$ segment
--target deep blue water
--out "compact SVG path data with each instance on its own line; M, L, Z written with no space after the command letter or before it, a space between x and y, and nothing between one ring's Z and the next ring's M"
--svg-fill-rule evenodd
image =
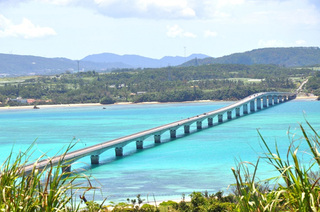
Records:
M227 188L231 184L235 182L230 168L236 166L236 160L249 161L255 163L262 153L261 142L257 132L257 128L272 147L276 141L281 152L285 154L291 140L287 133L290 128L290 136L295 135L295 140L301 136L299 122L305 125L305 118L318 130L320 129L320 101L302 101L296 100L282 104L206 129L200 130L187 136L183 135L183 129L179 129L177 133L180 138L171 140L168 132L162 135L162 144L155 145L152 138L148 138L145 142L146 148L142 150L135 150L135 142L124 147L124 158L115 158L113 149L100 155L100 165L91 165L89 157L83 159L71 167L75 170L84 170L82 174L91 175L95 178L94 184L102 188L95 195L96 200L107 196L109 200L122 201L140 194L146 199L153 200L153 194L157 201L168 199L180 199L183 193L187 195L194 191L208 191L212 193L220 190L230 192ZM205 102L203 103L146 104L124 105L109 105L104 111L101 106L88 107L42 108L38 110L23 109L11 110L0 110L0 141L1 149L0 162L2 163L13 147L14 153L25 150L36 139L34 158L44 153L52 156L65 147L73 140L78 142L74 149L80 148L134 133L164 124L220 108L228 105L233 102ZM259 166L258 176L263 179L275 173L263 160ZM194 123L191 127L191 131L197 131ZM205 129L207 125L205 121L203 125ZM218 122L215 117L214 122ZM91 195L86 198L91 199Z

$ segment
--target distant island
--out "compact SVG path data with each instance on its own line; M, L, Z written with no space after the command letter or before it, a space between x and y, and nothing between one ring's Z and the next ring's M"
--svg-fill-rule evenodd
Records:
M269 64L287 67L293 67L316 66L320 64L320 51L319 47L292 47L290 48L267 48L257 49L250 51L228 55L221 57L213 58L207 55L201 54L194 54L185 57L177 56L166 56L160 59L149 58L137 55L120 55L109 53L105 53L89 55L79 60L72 60L65 58L48 58L36 56L30 56L7 54L0 54L0 77L30 76L35 75L52 75L66 73L73 73L89 71L104 72L109 72L122 69L133 69L160 68L178 66L198 66L212 64L242 64L246 65L261 64Z
M109 73L101 73L94 71L81 72L72 74L68 73L50 76L32 76L12 78L0 78L0 106L40 105L49 104L62 104L95 103L108 104L128 102L175 102L209 100L237 100L258 92L273 91L278 91L295 92L301 83L309 79L304 88L303 92L308 93L312 93L318 97L320 94L320 76L319 67L308 67L290 68L274 65L252 65L230 64L214 64L208 65L182 67L171 67L148 69L122 69L113 71Z

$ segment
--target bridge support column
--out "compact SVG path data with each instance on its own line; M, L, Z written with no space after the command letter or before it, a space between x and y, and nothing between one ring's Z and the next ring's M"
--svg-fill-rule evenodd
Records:
M223 121L223 114L218 114L218 123L222 123Z
M62 171L62 173L70 173L71 171L71 164L66 164L61 167Z
M138 140L137 142L136 140L136 149L143 149L143 141L142 140Z
M278 96L274 96L274 104L278 104Z
M240 117L240 108L236 108L236 117Z
M268 107L267 100L267 96L264 96L263 99L263 108L267 108Z
M154 135L154 139L155 143L161 143L161 135Z
M227 111L227 119L230 120L232 119L232 111Z
M269 106L272 106L273 105L273 101L272 96L268 96L268 102Z
M261 110L261 98L257 98L257 109L260 110Z
M254 100L252 101L250 101L250 112L255 112L255 104Z
M170 132L170 138L176 138L176 130L175 129L171 129Z
M248 105L247 104L243 104L243 114L248 114Z
M184 133L186 134L190 133L190 125L184 125Z
M202 121L197 121L197 129L202 129Z
M284 101L288 101L288 100L287 96L284 96Z
M116 157L120 157L123 156L123 148L121 147L116 147L115 150Z
M283 96L279 96L279 103L282 103L283 101Z
M208 118L208 126L212 126L213 124L213 118Z
M91 164L99 164L99 155L91 155L90 160L91 158Z

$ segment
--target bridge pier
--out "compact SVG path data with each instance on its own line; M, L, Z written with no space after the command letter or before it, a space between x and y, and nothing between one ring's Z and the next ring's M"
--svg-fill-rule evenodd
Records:
M202 129L202 121L197 121L197 129Z
M287 101L288 100L287 96L284 96L284 101Z
M282 103L283 101L283 96L279 96L279 103Z
M176 138L176 129L171 129L170 132L170 138Z
M232 111L227 111L227 119L230 120L232 119Z
M184 133L186 134L190 133L190 125L184 125Z
M240 117L240 108L236 108L236 117Z
M264 96L263 99L263 108L267 108L268 107L267 100L267 96Z
M115 150L116 157L120 157L123 156L123 148L121 147L116 147Z
M99 164L99 155L91 155L90 160L91 158L91 164Z
M154 135L154 139L155 143L161 143L161 135Z
M268 96L268 102L269 106L272 106L273 105L273 101L272 96Z
M137 140L136 143L136 149L143 149L143 140Z
M257 109L260 110L261 110L261 98L257 98Z
M250 101L250 112L255 112L255 104L254 100L252 101Z
M248 114L248 105L247 104L243 104L243 114Z
M213 126L213 118L208 118L208 126Z
M274 104L278 104L278 96L274 96Z
M223 121L223 114L218 114L218 123L222 123Z

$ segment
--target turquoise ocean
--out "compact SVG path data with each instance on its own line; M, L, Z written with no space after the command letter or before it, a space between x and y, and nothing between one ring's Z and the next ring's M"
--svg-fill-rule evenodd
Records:
M100 155L100 165L91 165L89 156L84 158L72 165L72 169L87 175L93 176L93 184L102 188L94 193L95 200L100 200L107 197L109 201L124 201L128 198L133 198L140 193L144 199L160 201L165 200L180 200L182 194L188 195L194 191L214 193L218 191L232 192L232 189L228 189L229 185L235 182L231 169L237 165L237 160L248 161L255 163L262 152L261 142L257 130L258 128L266 141L273 147L276 141L281 152L285 154L289 144L293 138L297 144L301 135L299 123L307 127L305 120L309 121L316 130L320 130L320 101L293 100L240 118L207 128L207 123L203 121L203 130L196 130L195 123L191 127L192 134L188 135L183 135L183 127L177 131L178 139L169 139L169 132L162 135L162 144L154 144L152 136L144 141L144 150L136 150L134 142L124 147L124 156L120 158L115 157L114 150L109 150ZM102 106L51 108L43 108L39 110L25 109L12 109L0 110L0 144L1 148L0 163L2 164L11 151L15 154L26 149L35 141L33 157L37 157L45 153L50 157L61 151L71 142L77 142L74 150L99 143L200 114L226 106L234 102L197 102L193 103L145 104L112 105ZM278 174L261 159L258 171L258 178L263 179ZM87 195L87 199L91 200L93 195ZM215 124L218 118L214 118Z

